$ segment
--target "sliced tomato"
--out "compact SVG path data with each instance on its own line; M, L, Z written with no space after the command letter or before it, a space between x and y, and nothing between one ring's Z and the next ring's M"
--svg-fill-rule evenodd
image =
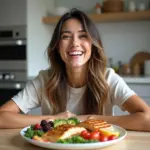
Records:
M113 140L119 138L115 135L110 135L108 138L108 140Z
M80 136L84 137L83 136L88 132L87 130L83 130L80 134Z
M89 138L90 140L90 133L86 130L85 130L81 132L80 136L83 137L83 138L88 140Z
M103 142L108 141L108 136L101 135L99 139L99 141Z
M93 131L92 133L91 131L90 139L95 140L99 140L100 136L100 132L98 131Z

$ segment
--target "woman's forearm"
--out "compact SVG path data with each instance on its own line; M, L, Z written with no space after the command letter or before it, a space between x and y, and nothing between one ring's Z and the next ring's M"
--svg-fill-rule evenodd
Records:
M51 116L33 116L21 114L19 114L7 111L1 111L0 114L0 128L20 128L31 125L32 124L40 123L42 119L43 120L46 120L52 118L50 117L54 118Z
M128 115L118 116L110 116L94 115L85 115L77 117L82 120L87 119L99 119L107 121L109 123L120 126L128 130L146 131L150 131L150 116L149 116L150 114L147 114L142 112L138 112L138 113Z
M45 120L49 121L50 120L61 119L65 119L67 118L76 116L77 115L72 113L68 111L67 111L53 115L41 116L33 116L29 115L19 114L15 112L7 111L0 111L0 128L21 128L34 124L39 123L42 121L40 120Z

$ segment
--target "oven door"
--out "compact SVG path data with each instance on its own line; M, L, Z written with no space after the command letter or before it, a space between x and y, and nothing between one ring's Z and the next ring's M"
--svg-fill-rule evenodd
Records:
M15 95L22 90L25 85L25 83L21 83L15 82L16 83L3 82L5 83L1 82L0 85L0 106L1 106L9 100Z
M11 60L26 60L26 40L24 39L20 40L1 40L0 43L0 60L8 61Z

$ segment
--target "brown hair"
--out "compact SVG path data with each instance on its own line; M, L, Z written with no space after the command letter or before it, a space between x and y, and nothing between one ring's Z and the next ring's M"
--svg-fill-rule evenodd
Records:
M63 111L62 108L66 105L67 95L67 86L66 77L67 77L66 73L65 64L61 58L58 52L58 47L60 39L62 27L65 21L72 18L75 18L80 21L80 22L90 38L92 42L92 50L91 57L88 64L87 84L87 88L84 97L85 113L85 114L92 113L103 114L104 105L105 105L108 95L108 85L105 79L106 65L106 57L105 57L100 38L98 31L94 24L86 14L76 9L72 9L71 11L63 15L60 19L56 26L50 43L48 47L48 51L47 51L50 64L50 70L49 77L50 77L48 85L48 90L47 88L49 98L55 112Z

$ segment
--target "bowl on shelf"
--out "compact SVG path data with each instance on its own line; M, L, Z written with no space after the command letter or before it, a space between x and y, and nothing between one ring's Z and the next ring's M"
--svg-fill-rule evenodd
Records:
M103 12L123 12L124 10L124 1L122 0L104 0L103 5Z

